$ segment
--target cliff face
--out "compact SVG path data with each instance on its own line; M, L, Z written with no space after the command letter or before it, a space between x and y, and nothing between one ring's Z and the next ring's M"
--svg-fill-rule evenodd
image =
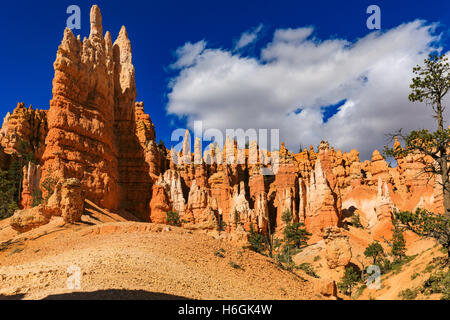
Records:
M76 39L70 30L66 29L54 63L55 75L53 82L53 96L48 114L48 124L49 130L46 140L46 147L43 159L43 178L52 175L62 179L71 178L79 179L88 199L105 208L113 210L124 209L134 212L137 216L145 217L150 197L150 182L142 148L136 135L135 108L136 89L134 79L134 69L131 59L131 45L124 27L113 45L109 31L103 38L102 18L98 6L93 6L91 12L91 35L82 41Z
M3 124L0 130L0 144L3 148L5 153L10 154L32 154L37 161L41 160L45 147L45 138L48 132L47 115L47 111L34 109L32 107L26 108L24 103L18 103L16 108L12 112L7 114L4 119Z
M119 192L118 151L115 141L114 129L115 109L114 71L113 48L109 33L103 38L102 31L101 16L98 8L94 6L91 11L91 31L90 36L82 41L75 38L71 30L66 29L54 63L55 75L53 82L53 98L50 103L50 109L48 115L49 132L46 139L46 148L43 158L44 163L43 172L44 179L48 176L55 176L62 179L69 178L76 178L80 180L88 198L103 207L110 209L117 210L119 206Z
M419 154L397 159L398 167L390 168L379 152L375 150L370 161L361 162L357 149L346 153L336 151L325 142L321 143L316 150L312 147L296 154L289 152L283 143L279 151L270 152L259 149L256 141L250 141L248 148L240 149L235 141L227 138L223 149L212 143L202 155L202 145L199 139L192 140L187 130L181 151L168 150L161 144L156 143L155 127L141 102L136 102L135 71L132 62L131 43L123 26L114 44L109 31L103 36L102 18L98 6L91 9L91 35L82 41L66 28L54 65L53 95L48 112L24 108L24 104L19 104L12 114L6 116L0 132L0 166L5 168L9 154L17 153L23 141L27 152L32 152L40 166L28 165L24 170L22 207L29 208L33 202L33 195L48 176L62 180L77 179L85 198L108 210L125 210L146 221L165 223L168 210L178 211L186 227L208 229L221 228L239 238L252 226L262 232L280 232L283 228L282 216L287 209L291 212L295 221L303 222L316 240L321 239L325 231L349 223L353 214L359 214L363 225L377 237L383 237L389 234L392 224L391 219L394 208L410 210L420 207L442 212L442 195L438 180L418 174L423 168L423 156ZM396 148L402 148L397 141Z
M191 153L189 140L190 136L186 134L183 150L177 153L171 150L167 158L170 162L171 172L178 172L181 182L166 184L166 193L177 193L177 202L187 203L187 208L179 211L188 223L196 223L196 218L211 215L211 219L221 219L225 224L225 230L232 232L236 229L236 221L248 231L251 224L262 232L283 230L282 214L287 210L291 211L295 221L304 222L308 231L313 234L312 240L320 240L325 229L331 227L342 227L351 221L350 217L357 213L365 227L370 229L376 239L391 236L392 216L395 209L404 210L413 210L418 207L436 211L442 210L442 200L437 182L433 177L429 180L416 174L421 165L409 157L405 159L397 159L399 164L396 168L390 168L379 152L374 151L371 161L360 162L358 150L353 150L347 153L336 151L324 142L319 145L317 152L312 148L297 154L292 154L282 145L280 151L271 153L259 150L255 141L251 142L249 148L241 150L227 140L222 151L215 145L206 150L203 158L198 156L197 148ZM277 159L275 163L264 165L267 156ZM275 175L264 175L264 167L273 171ZM166 197L172 209L174 203L172 197ZM238 161L238 155L243 155L244 161ZM202 181L200 190L197 181ZM188 191L183 193L183 185ZM155 207L157 201L152 201Z

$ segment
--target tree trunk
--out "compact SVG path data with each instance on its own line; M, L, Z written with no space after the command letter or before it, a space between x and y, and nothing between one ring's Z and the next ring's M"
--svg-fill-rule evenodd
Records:
M438 131L444 131L443 123L442 106L440 99L439 99L436 104L437 104L437 111L436 109L438 124Z
M444 154L444 158L442 160L442 165L441 163L442 169L442 179L444 203L445 216L450 218L450 183L448 173L449 175L448 168L448 164L446 160L446 154Z
M443 190L444 206L444 214L446 217L450 217L450 186L448 166L447 159L447 146L440 146L441 148L440 153L441 163L440 163L442 174L441 173ZM443 117L442 112L443 110L440 98L437 102L437 109L436 109L438 124L438 131L442 132L444 131L443 122Z

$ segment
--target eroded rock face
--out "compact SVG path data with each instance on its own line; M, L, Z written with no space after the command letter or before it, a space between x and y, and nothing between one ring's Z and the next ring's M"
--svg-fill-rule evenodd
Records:
M344 267L348 265L352 257L352 253L350 244L348 240L348 236L344 235L339 228L335 227L329 227L324 230L323 238L325 242L325 255L327 262L327 264L330 269L334 269L338 267Z
M135 72L132 62L131 44L125 27L122 27L118 37L113 46L114 76L114 137L117 148L119 197L119 208L127 211L145 220L148 210L148 204L150 200L151 188L151 183L149 173L149 167L144 157L144 150L136 134L136 124L135 101L136 97ZM106 43L110 42L107 38Z
M75 223L80 221L84 210L84 202L85 200L83 191L79 180L73 178L63 181L59 189L61 193L59 207L61 211L61 215L66 223Z
M166 185L161 183L162 182L158 182L153 185L152 194L152 198L150 204L150 221L154 223L166 223L167 212L171 211L170 199L168 195Z
M89 37L81 41L75 38L71 30L66 29L54 63L55 75L53 82L53 96L48 114L48 124L49 130L46 140L47 146L44 153L43 178L52 175L61 179L72 178L79 179L88 199L104 208L112 210L124 209L140 217L147 215L151 191L148 166L144 159L144 151L136 135L135 106L136 90L134 80L134 69L131 59L131 46L126 30L122 28L117 39L113 45L109 32L103 37L100 11L96 5L91 8L91 32Z
M332 297L336 298L337 296L337 286L335 281L333 280L322 280L317 282L316 287L316 292L326 297Z
M40 187L41 174L42 174L40 166L31 162L23 168L23 178L22 187L21 204L22 208L26 209L30 208L33 204L35 197L40 196L41 192Z
M322 169L321 161L317 160L315 163L315 168L310 181L309 187L306 188L306 198L305 223L309 232L315 234L320 234L326 227L337 226L339 221L339 215L336 206L336 199Z
M61 216L67 224L72 224L80 221L84 211L84 203L85 199L81 184L79 180L72 178L58 182L52 195L48 200L47 203L31 208L16 211L11 220L11 225L13 229L23 233L46 224L49 223L52 216Z
M11 226L13 229L22 233L27 232L33 229L49 223L51 216L51 211L44 205L39 205L39 206L23 210L16 211L11 220Z
M43 178L49 175L57 176L62 179L69 178L76 178L80 180L88 198L95 203L107 209L117 210L119 206L119 174L118 170L117 147L115 143L114 126L115 104L113 48L110 35L106 34L106 39L102 36L101 16L98 8L94 6L91 11L91 35L82 41L75 38L70 28L64 31L64 37L58 51L55 63L55 76L53 82L53 98L50 103L50 109L48 115L49 132L46 141L47 147L44 154Z
M9 113L5 116L2 127L0 130L0 143L7 154L16 154L20 153L25 154L32 154L37 161L40 162L45 148L45 138L48 132L47 115L47 111L34 109L32 107L26 108L24 103L18 103L12 114Z

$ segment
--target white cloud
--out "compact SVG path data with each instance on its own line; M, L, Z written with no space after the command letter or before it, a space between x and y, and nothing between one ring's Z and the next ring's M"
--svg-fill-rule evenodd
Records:
M354 148L359 150L363 159L368 158L374 149L382 148L386 143L385 134L399 129L436 128L430 108L423 104L409 102L408 97L413 65L420 64L432 49L431 44L440 38L434 34L434 25L427 25L420 21L414 21L384 32L371 33L353 43L340 39L319 40L312 37L313 27L304 28L276 30L271 42L262 50L259 58L242 56L223 49L206 48L205 41L194 44L187 44L178 50L178 60L173 65L180 73L171 81L167 113L186 117L191 128L194 120L202 120L204 129L217 128L224 131L228 128L280 128L280 138L296 153L301 143L304 147L310 144L317 146L321 139L328 140L333 147L348 151ZM347 101L328 122L324 123L321 107L335 104L343 100Z
M175 69L183 68L192 66L195 62L195 61L200 55L206 47L206 42L203 40L193 44L189 42L183 46L177 49L175 53L177 60L171 67Z
M261 23L259 26L249 31L244 32L236 43L234 47L234 51L236 51L248 46L256 41L259 33L262 31L263 26Z

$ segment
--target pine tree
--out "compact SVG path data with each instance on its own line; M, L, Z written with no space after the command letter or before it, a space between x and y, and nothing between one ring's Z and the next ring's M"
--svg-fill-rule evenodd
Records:
M263 235L255 231L253 224L251 222L250 227L249 237L248 237L250 245L250 249L258 253L262 253L263 252L265 248L264 243L265 243L265 239Z
M435 214L423 209L418 208L414 213L407 211L395 212L395 216L408 230L412 231L422 237L432 238L439 242L447 251L448 262L450 263L450 218L444 215Z
M405 257L406 249L406 242L404 238L402 230L399 228L397 223L394 223L392 242L391 254L394 256L399 260Z
M378 258L383 256L384 255L384 251L382 246L381 245L378 241L376 241L374 242L368 246L364 252L364 254L366 257L370 257L373 259L373 263L374 265L377 264L378 260Z
M9 173L0 169L0 220L7 218L13 215L18 208L15 196L16 192L14 182L10 178Z
M286 246L289 246L289 248L299 248L307 244L307 241L311 235L311 233L307 232L303 223L293 222L293 218L292 214L290 210L285 210L282 216L282 220L285 222L286 226L284 230L284 241Z
M448 59L445 55L430 55L424 62L424 66L417 66L413 68L413 73L417 76L412 79L410 87L412 91L408 99L413 102L424 102L431 107L434 113L434 117L437 121L437 131L431 132L425 129L410 132L409 134L403 134L402 129L390 136L397 137L405 142L405 148L395 148L385 147L385 155L395 157L404 157L410 154L420 154L425 155L419 159L424 166L421 174L436 175L441 177L441 183L444 199L444 214L450 219L450 171L448 165L449 156L447 153L450 141L450 129L444 127L445 97L450 89L450 66ZM427 158L432 158L432 162L428 161Z
M361 278L361 274L351 266L350 266L346 268L346 269L344 277L341 280L337 285L338 288L345 294L351 296L352 292L352 288L359 282Z

